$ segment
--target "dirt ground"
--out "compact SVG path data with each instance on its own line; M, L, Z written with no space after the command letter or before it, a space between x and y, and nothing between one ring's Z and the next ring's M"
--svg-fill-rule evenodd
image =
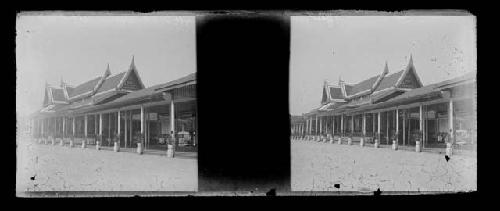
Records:
M305 141L292 140L291 145L292 169L291 178L293 191L376 191L379 187L381 191L395 191L399 192L416 191L442 191L446 192L469 191L477 190L477 157L455 155L447 162L443 154L427 153L418 153L410 151L394 151L389 148L360 147L359 145L343 145Z
M71 149L67 146L37 144L27 141L18 141L17 154L16 192L21 193L27 191L196 191L198 182L197 167L197 159L169 158L165 156L155 155L140 155L129 152L117 152L102 150L97 151L93 148L82 149L79 145Z

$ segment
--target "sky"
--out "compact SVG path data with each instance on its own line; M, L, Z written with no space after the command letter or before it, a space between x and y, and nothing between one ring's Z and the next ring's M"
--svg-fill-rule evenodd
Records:
M195 20L195 16L48 16L20 15L16 21L16 67L17 71L16 94L16 108L19 115L26 115L42 108L45 82L56 86L60 85L61 78L67 83L74 86L103 75L109 63L112 75L128 70L133 56L135 61L135 65L142 80L146 87L168 82L192 73L196 72Z
M477 70L476 63L477 54L476 45L476 19L472 16L292 16L291 21L290 89L290 111L292 115L300 115L320 106L323 84L326 79L332 84L338 85L339 76L347 83L356 83L382 73L386 60L389 68L389 74L403 69L407 66L410 54L419 77L424 85L430 84L445 80Z

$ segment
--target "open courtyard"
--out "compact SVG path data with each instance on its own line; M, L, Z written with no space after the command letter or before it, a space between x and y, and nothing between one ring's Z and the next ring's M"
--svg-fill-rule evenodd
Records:
M179 156L175 158L169 158L165 155L151 154L140 155L133 152L114 152L110 150L98 150L90 147L83 149L78 145L71 148L67 145L63 146L57 145L47 145L24 141L18 141L17 152L17 167L16 192L59 191L197 191L197 160L190 156Z
M291 178L293 191L354 191L358 192L373 191L380 189L380 191L415 192L443 192L472 191L477 190L477 156L465 155L454 155L447 161L444 154L408 151L401 150L395 151L390 148L384 148L362 147L358 145L343 145L318 142L312 141L292 140L291 145Z

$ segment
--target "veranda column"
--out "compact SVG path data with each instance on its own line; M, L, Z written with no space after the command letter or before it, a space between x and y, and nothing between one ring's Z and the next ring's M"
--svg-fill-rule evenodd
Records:
M375 116L375 113L371 113L372 117L372 133L375 133L376 132L375 127L376 123L375 125L376 121Z
M335 132L335 116L332 116L333 119L332 124L332 138L334 136Z
M448 117L449 123L448 121L449 126L449 130L450 140L453 144L454 143L454 139L453 141L454 135L454 123L453 102L451 99L448 104L449 104L448 113Z
M360 139L360 145L363 146L364 146L365 139L366 133L366 115L364 112L362 115L362 135Z
M406 128L406 111L404 108L402 112L403 116L403 146L405 145L405 141L406 137L405 138L406 134L406 130L405 132Z
M57 136L57 128L58 130L57 125L57 117L52 118L54 119L53 128L53 138L54 140Z
M396 109L396 134L399 134L399 113L399 109ZM399 135L396 137L396 140L398 140Z
M73 137L75 136L75 124L76 116L71 119L73 120L72 123Z
M399 111L397 108L395 111L395 115L396 121L395 119L396 128L395 141L394 139L395 143L393 143L393 149L396 150L397 150L397 147L399 139Z
M100 137L102 134L102 113L100 113L99 116L99 133L98 133Z
M364 112L362 115L362 133L364 137L366 133L366 115Z
M311 116L310 118L309 122L310 120L309 125L309 135L310 135L314 134L312 132L313 119Z
M377 140L375 144L375 147L378 147L378 143L379 144L381 140L380 140L381 124L380 126L381 122L381 112L378 112L377 115L377 133L378 133L376 137L376 141Z
M40 129L40 133L43 139L44 131L44 119L41 119L40 122L40 126L41 124Z
M419 142L416 143L416 151L419 152L420 152L420 143L421 145L420 141L422 141L423 135L423 107L421 104L419 107L419 134L421 138Z
M86 139L88 131L87 125L88 121L88 117L86 114L84 117L84 136Z
M173 98L170 104L170 111L171 117L170 121L172 122L170 122L171 128L171 134L174 135L175 135L175 108Z
M351 133L354 134L354 123L355 115L352 115L351 120Z
M173 140L174 143L173 144L168 146L167 153L167 157L174 157L175 155L175 148L177 141L176 142L175 131L175 106L173 96L171 98L170 107L170 117L171 133ZM171 94L173 95L173 93Z
M396 109L396 133L399 134L399 109ZM398 139L397 136L396 139Z
M390 143L389 142L389 111L386 111L386 144Z
M141 104L140 111L140 126L141 126L140 128L141 134L144 134L144 108Z
M309 136L311 133L311 118L308 118L307 123L307 132Z
M97 115L98 114L94 115L94 134L97 135L98 133L98 116Z
M316 116L315 121L315 127L314 131L315 135L318 135L318 131L319 125L318 120L318 116Z
M452 152L452 146L454 142L455 144L454 137L454 119L453 114L454 116L453 107L453 102L450 98L448 105L448 117L449 123L448 121L449 127L449 140L447 144L446 142L446 154L449 156L451 156Z
M318 117L319 119L319 134L321 135L323 131L321 130L323 129L322 126L322 122L323 118L322 117Z
M140 127L141 137L143 141L145 137L144 130L144 108L141 104L140 111ZM141 150L140 148L141 151L143 147L142 145L144 144L142 140L140 143L141 143L141 148L140 146Z
M343 116L345 115L341 115L341 132L340 130L341 134L341 137L344 132L344 125L343 121L344 123L343 118L344 120Z
M124 146L127 147L128 137L128 122L127 122L128 120L127 111L125 111L124 118L124 124L125 122L124 129L124 136L125 142Z
M117 114L117 134L120 135L121 131L121 120L120 122L121 115L121 111L119 110Z
M62 139L64 139L66 130L65 127L65 123L66 117L63 116L62 127L63 128L62 135Z

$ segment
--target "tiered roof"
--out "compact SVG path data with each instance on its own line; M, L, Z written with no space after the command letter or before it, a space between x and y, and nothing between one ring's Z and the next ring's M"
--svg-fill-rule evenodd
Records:
M72 86L65 83L61 80L61 87L57 87L46 84L46 91L43 105L44 107L41 111L45 112L52 111L56 108L52 105L63 104L67 106L57 106L57 110L69 110L111 101L124 95L132 91L143 89L144 86L137 72L135 65L134 58L132 58L131 64L128 70L112 75L108 64L107 68L102 76L100 76L82 83L76 86ZM128 82L135 85L123 87L125 81L130 81Z
M355 84L346 84L343 80L339 79L338 86L332 85L325 81L323 89L323 95L320 108L318 108L318 111L328 111L341 108L351 108L363 105L376 103L384 101L401 94L409 90L423 86L416 72L413 62L411 54L406 68L397 72L389 74L389 69L386 61L382 74L374 76Z

